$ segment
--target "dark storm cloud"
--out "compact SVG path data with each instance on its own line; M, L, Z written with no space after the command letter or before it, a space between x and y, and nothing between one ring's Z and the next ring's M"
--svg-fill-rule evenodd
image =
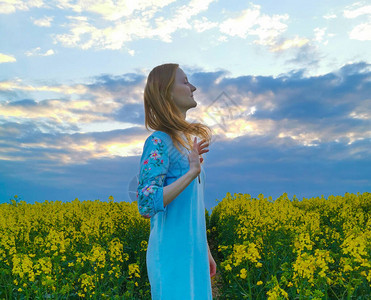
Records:
M10 159L23 161L24 166L30 163L32 164L36 161L40 161L40 168L47 165L54 166L65 164L59 160L62 158L68 158L77 163L84 163L90 159L94 159L95 151L103 151L100 147L104 147L105 143L116 142L129 142L138 136L145 134L144 130L139 127L133 127L126 129L121 129L105 132L73 133L69 133L53 130L58 124L53 125L49 122L49 132L43 132L41 128L45 129L44 125L37 122L27 122L23 124L10 122L1 124L0 133L0 154L5 155ZM84 151L78 149L79 145L83 146L90 143L97 143L96 149L88 149ZM4 153L4 149L13 149Z
M197 88L201 89L203 93L208 93L214 89L217 88L221 88L219 85L214 82L221 76L225 76L229 73L226 71L218 71L216 72L199 72L187 75L188 78L190 82L196 86L196 88Z
M316 46L315 46L310 43L307 44L299 48L294 49L295 53L293 56L294 58L286 61L287 64L299 65L305 68L306 67L311 67L311 69L315 69L318 65L320 61L320 60L324 58L318 51Z
M143 111L144 107L143 103L137 103L139 104L133 103L135 104L127 104L123 106L117 111L114 115L115 120L123 122L128 122L133 124L140 125L144 124L145 119Z
M27 97L27 93L22 92L18 91L10 90L1 90L0 88L0 103L2 102L18 100L21 98L23 98Z
M254 113L241 118L255 125L257 130L233 139L221 137L210 146L210 152L205 154L206 190L206 205L209 209L228 192L249 193L256 197L259 193L276 197L285 192L303 197L370 191L371 145L370 138L371 96L370 64L358 63L345 66L336 71L316 77L304 77L305 70L292 72L275 77L269 76L242 76L228 79L228 71L208 72L196 72L188 75L189 79L198 89L197 96L205 102L201 107L212 103L223 91L238 105L244 108L256 107ZM143 90L146 78L142 75L125 74L121 76L103 75L95 78L94 82L85 86L86 90L79 98L92 103L92 107L73 107L73 100L45 100L37 102L30 97L22 97L7 103L0 103L1 109L16 109L24 114L22 118L10 119L0 111L0 201L7 200L12 194L23 194L27 201L47 199L71 200L75 197L82 199L106 199L111 194L119 201L128 201L127 184L138 172L140 155L128 157L102 157L106 145L142 140L150 134L144 127ZM79 131L79 123L62 122L56 118L48 118L48 109L54 117L59 115L53 111L62 107L65 114L74 113L76 118L88 122L98 115L110 120L133 123L133 128L83 133ZM97 106L107 97L114 101L113 109L101 112L107 105ZM27 118L26 112L37 114L34 119ZM42 117L37 117L39 110L43 112ZM232 124L242 120L230 120ZM89 148L90 143L96 148Z
M353 136L361 137L366 134L371 126L370 119L371 107L370 102L371 86L370 65L365 63L359 63L351 65L347 65L335 72L315 77L303 77L304 72L295 72L275 78L267 76L243 76L236 78L222 78L216 88L219 94L225 91L234 102L243 109L254 107L255 112L248 117L248 121L275 121L273 136L277 136L282 132L287 132L289 135L307 133L318 135L320 140L326 141L335 140L343 140L352 141ZM201 72L197 77L202 77ZM348 140L343 138L350 137Z
M94 77L94 83L86 85L89 90L93 95L100 92L105 91L115 99L119 103L126 103L130 100L135 99L142 103L142 93L144 88L146 77L140 74L129 73L118 76L115 76L104 74L100 76ZM139 88L141 91L138 96L137 89Z
M14 101L9 103L9 106L22 106L24 107L37 106L38 104L35 100L31 99L22 99L24 100L20 100Z

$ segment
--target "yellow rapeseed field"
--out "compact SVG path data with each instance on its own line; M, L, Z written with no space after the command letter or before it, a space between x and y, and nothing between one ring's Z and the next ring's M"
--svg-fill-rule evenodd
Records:
M150 299L150 292L145 263L145 254L149 232L149 220L140 217L136 202L131 204L124 202L116 203L111 196L109 202L76 200L63 203L59 201L30 204L20 201L15 197L10 204L0 204L0 299L17 299L54 298L57 294L59 299L78 299L82 298L103 299L136 299L145 298Z
M233 198L230 193L213 209L208 230L209 239L213 239L218 246L218 258L222 281L222 298L229 299L371 299L371 193L355 194L347 193L343 196L318 197L299 201L295 198L291 200L284 194L273 202L271 198L265 198L261 193L256 200L247 194L234 194Z
M295 197L291 200L284 194L274 201L261 195L256 199L247 194L228 194L213 210L211 216L205 211L208 239L213 256L217 263L219 299L370 299L371 291L371 193L305 199L300 201ZM111 195L108 202L95 201L49 202L29 204L15 196L9 203L0 204L0 299L85 299L150 299L150 289L146 269L146 251L151 220L140 217L136 203L115 202Z

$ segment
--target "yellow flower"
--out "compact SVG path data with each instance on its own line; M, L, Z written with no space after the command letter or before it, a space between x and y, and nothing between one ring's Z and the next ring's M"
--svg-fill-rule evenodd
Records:
M140 277L140 271L139 266L135 263L131 264L129 264L129 278L133 278L132 277L133 274L135 277Z
M348 264L344 266L344 272L351 271L354 269L349 265Z
M262 281L258 281L257 284L258 285L262 285L264 283Z
M240 276L243 280L244 279L247 277L247 272L245 268L244 268L243 269L242 268L240 272Z

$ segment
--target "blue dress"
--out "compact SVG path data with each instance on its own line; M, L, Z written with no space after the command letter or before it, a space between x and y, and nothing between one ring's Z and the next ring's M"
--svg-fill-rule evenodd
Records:
M141 215L146 218L150 218L150 233L146 257L147 268L151 291L152 299L159 300L212 300L212 292L209 265L204 202L205 173L201 165L200 184L197 177L170 203L164 207L163 202L163 187L169 185L175 181L189 170L188 150L180 145L182 152L178 151L174 145L171 138L167 133L160 131L155 131L146 139L140 163L139 185L137 191L138 208Z

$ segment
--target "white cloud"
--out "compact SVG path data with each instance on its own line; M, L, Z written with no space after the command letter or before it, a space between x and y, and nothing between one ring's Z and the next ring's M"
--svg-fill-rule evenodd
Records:
M15 79L17 80L5 81L0 81L0 89L5 91L10 90L17 90L33 92L51 92L60 93L64 95L81 94L85 94L88 90L86 86L82 85L77 85L71 86L65 85L49 86L51 85L36 86L23 83L21 79Z
M219 24L215 22L210 22L206 17L202 17L202 19L200 20L196 20L193 22L193 26L196 31L200 33L201 32L208 30L217 26Z
M349 34L349 38L352 39L364 41L369 40L371 40L371 5L363 5L363 3L359 2L347 7L344 11L343 14L345 18L350 18L352 19L357 18L361 16L368 16L367 21L357 25L353 28Z
M287 14L281 15L272 15L272 16L261 14L261 6L251 4L251 8L245 10L237 17L228 19L220 24L219 28L222 33L232 36L237 36L243 38L252 35L257 35L258 39L253 42L257 44L272 46L276 44L276 38L283 33L287 29L287 25L282 22L287 21L289 17Z
M154 13L160 11L161 7L170 4L170 1L157 2L149 1L140 1L129 8L122 0L118 2L127 8L121 10L119 14L114 17L109 8L110 2L106 2L108 8L99 12L106 19L115 20L111 26L97 28L94 24L99 22L92 23L91 20L84 16L76 17L67 17L72 21L67 25L70 29L70 32L66 34L59 34L54 36L55 43L59 42L65 46L70 47L78 47L82 49L88 49L93 47L103 49L121 49L125 43L140 38L158 38L165 42L171 42L172 38L171 35L176 31L183 28L188 29L192 28L189 21L192 17L207 9L209 5L213 0L202 1L196 0L191 1L188 5L184 5L178 8L170 19L162 16L152 19ZM82 11L85 7L81 6L81 2L75 5L68 1L59 1L64 8L72 8L76 11ZM120 19L125 16L128 11L135 12L142 9L141 13L136 13L130 14L128 18ZM94 8L86 6L85 10L91 11ZM156 27L152 27L151 21L155 21ZM150 6L150 13L144 10ZM98 0L97 5L101 5ZM120 11L120 7L116 9Z
M328 40L324 40L324 36L325 38L327 28L326 27L322 28L315 28L314 31L315 36L313 40L319 43L324 43L322 44L326 45L328 44ZM327 36L329 36L328 34Z
M357 119L370 120L371 118L371 99L367 99L369 100L365 100L358 105L349 115L351 117Z
M315 41L320 42L322 41L325 34L326 28L316 28L314 29L315 37Z
M326 19L333 19L337 18L337 15L332 13L331 13L324 15L323 18Z
M16 60L14 56L4 54L0 53L0 63L15 62L16 62Z
M166 19L163 17L158 18L155 20L157 27L153 30L153 34L159 36L163 41L167 42L171 42L171 34L179 29L190 29L192 28L188 21L193 17L208 9L209 4L215 0L204 0L206 1L198 0L192 0L188 5L184 5L178 8L174 15L171 19Z
M292 48L299 48L307 44L308 44L309 40L305 38L300 38L296 36L294 39L288 39L286 40L282 43L278 45L274 46L272 46L270 50L273 52L276 52L286 50Z
M149 27L148 21L138 18L125 21L119 21L113 26L102 28L97 28L88 22L86 17L77 18L69 17L73 21L68 25L70 28L70 32L66 34L54 35L55 42L59 42L63 45L69 47L78 47L85 50L93 47L97 48L114 50L119 49L127 42L131 41L136 37L145 38L152 37L152 31Z
M371 40L371 18L368 20L370 21L360 24L353 28L349 35L350 38L353 39L364 41L369 40Z
M345 9L343 13L344 17L349 18L356 18L362 15L370 15L371 13L371 5L367 5L359 7L361 3L356 3L351 6L349 6Z
M53 49L50 49L43 53L42 54L41 49L42 48L39 47L35 48L29 51L25 52L25 55L28 56L49 56L55 54Z
M29 0L25 1L21 0L5 0L1 1L0 2L0 14L8 14L13 13L18 10L28 10L33 7L42 7L44 4L42 0Z
M218 41L222 42L226 42L228 39L228 37L224 35L218 37Z
M36 26L45 27L50 27L51 25L52 20L53 22L53 17L45 17L43 18L34 20L33 22Z
M0 108L2 112L2 116L11 119L23 120L28 119L40 120L38 119L52 120L59 123L68 123L73 124L80 123L87 123L101 121L108 121L110 118L100 115L100 113L109 113L113 110L118 108L110 103L94 103L94 101L86 100L76 100L67 102L59 99L53 100L44 100L33 106L28 107L22 106L11 106L0 102Z
M76 12L80 13L87 12L91 12L95 13L103 18L107 20L114 21L120 19L124 17L128 17L132 16L135 12L140 11L146 11L146 15L152 17L155 12L164 7L170 4L176 0L135 0L137 1L118 0L114 1L110 0L81 0L77 1L73 0L58 0L57 7L65 9L71 9Z
M54 50L52 49L50 49L46 51L43 55L44 56L49 56L55 54Z

